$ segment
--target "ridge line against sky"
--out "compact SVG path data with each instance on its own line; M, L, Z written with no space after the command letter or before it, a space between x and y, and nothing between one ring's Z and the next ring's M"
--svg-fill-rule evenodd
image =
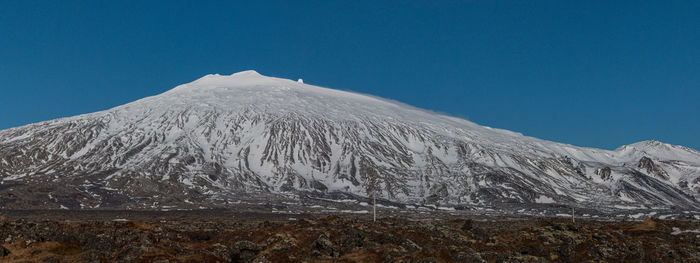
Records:
M330 1L307 1L300 3L265 1L250 3L176 1L166 2L106 1L74 2L0 1L0 107L0 129L103 110L161 93L210 73L228 74L252 68L264 75L292 79L302 78L309 84L381 97L429 110L467 119L482 125L509 130L538 138L581 146L614 149L621 145L651 139L700 149L700 39L700 1L631 2L581 1L563 3L558 1L442 1L422 3L356 1L349 3Z

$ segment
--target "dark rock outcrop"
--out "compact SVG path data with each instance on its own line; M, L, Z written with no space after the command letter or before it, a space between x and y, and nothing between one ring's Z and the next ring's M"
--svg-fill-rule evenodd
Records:
M653 160L645 156L638 161L637 167L646 171L647 173L657 177L660 179L666 180L670 179L667 173L653 162Z
M611 174L612 172L610 167L603 167L605 168L601 168L595 171L596 175L599 175L601 179L605 180L609 180L611 178Z

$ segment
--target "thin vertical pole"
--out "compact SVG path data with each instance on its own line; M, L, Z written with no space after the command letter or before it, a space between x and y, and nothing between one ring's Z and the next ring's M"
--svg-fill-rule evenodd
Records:
M575 209L576 208L572 207L572 221L575 225Z
M374 189L373 194L373 208L374 222L376 222L376 189Z

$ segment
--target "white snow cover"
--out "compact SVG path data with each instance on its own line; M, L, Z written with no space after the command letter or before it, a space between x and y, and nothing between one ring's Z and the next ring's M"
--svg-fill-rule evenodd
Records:
M294 112L318 115L324 118L340 121L347 120L359 120L369 118L379 121L385 121L413 123L429 126L432 130L448 136L465 136L478 138L480 143L519 153L526 152L548 156L569 156L578 160L610 163L630 161L636 161L643 156L651 156L659 160L678 160L700 165L700 153L692 149L681 146L671 145L656 141L645 141L629 145L622 146L614 151L576 146L546 141L505 130L482 126L466 120L420 109L404 104L366 95L320 87L284 79L264 76L251 69L230 75L210 74L190 83L181 85L160 95L146 98L102 113L109 114L115 113L156 116L158 111L165 111L175 107L206 108L210 110L236 112L248 107L257 108L264 111L277 113Z
M528 203L581 202L595 204L698 204L692 196L700 193L700 153L692 149L653 141L646 141L620 147L614 151L576 146L542 140L510 131L482 126L469 121L362 94L319 87L298 81L264 76L251 70L228 75L208 75L159 95L146 98L105 111L56 120L0 131L0 176L5 180L14 180L51 173L53 177L61 175L61 169L70 166L70 171L105 171L104 187L119 189L131 183L127 178L134 177L164 183L175 180L181 187L200 190L214 196L241 190L283 192L292 189L330 192L337 191L366 196L373 183L380 188L379 197L403 202L432 201L443 203L484 203L500 199ZM662 173L637 167L641 157L649 157ZM30 169L8 165L20 157L31 160ZM2 157L2 151L16 150L25 152L27 156ZM46 149L46 156L28 156L32 147ZM605 169L610 169L610 177L603 176Z

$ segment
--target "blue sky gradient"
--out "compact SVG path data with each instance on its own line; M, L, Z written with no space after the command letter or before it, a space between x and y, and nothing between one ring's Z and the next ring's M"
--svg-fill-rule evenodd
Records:
M483 125L512 130L531 136L578 145L611 149L641 140L654 139L700 149L700 1L445 1L433 3L429 1L324 1L256 1L252 3L181 1L0 1L0 129L46 120L102 110L162 92L210 73L228 74L252 68L263 74L294 79L303 78L306 83L370 94L468 119Z

